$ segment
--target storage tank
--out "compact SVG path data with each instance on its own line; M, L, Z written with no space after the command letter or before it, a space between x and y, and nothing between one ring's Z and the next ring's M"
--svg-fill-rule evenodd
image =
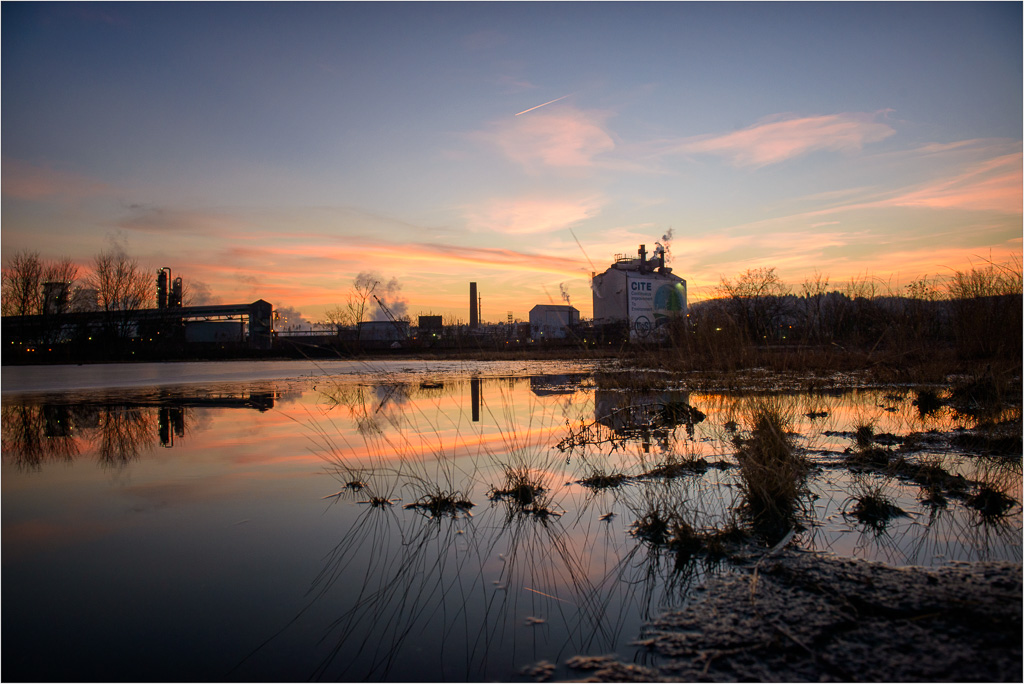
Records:
M672 273L672 269L664 265L664 251L659 248L648 260L645 245L640 245L637 258L619 258L603 273L594 275L592 281L594 324L598 327L609 327L628 324L630 340L641 341L659 337L663 334L666 326L672 318L685 317L687 312L687 298L686 281Z

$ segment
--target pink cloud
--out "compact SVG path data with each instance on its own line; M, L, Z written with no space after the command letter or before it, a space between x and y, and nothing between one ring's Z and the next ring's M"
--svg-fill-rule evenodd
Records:
M765 120L747 128L726 135L703 136L686 139L673 146L672 151L685 154L708 154L722 156L730 160L734 165L744 167L760 167L780 162L819 150L850 152L859 151L865 145L883 140L896 133L889 125L874 121L874 115L862 113L846 113L824 116Z
M1024 179L1022 175L1022 153L1016 152L980 162L968 168L958 175L933 182L886 201L887 205L935 208L940 209L952 208L983 211L988 210L1020 214L1022 210Z
M37 166L18 160L4 159L2 165L2 192L4 196L16 199L36 201L46 199L75 200L112 194L112 188L101 182L87 177L50 168Z
M508 158L528 168L541 167L589 167L595 165L595 156L612 151L616 143L604 127L604 114L585 112L560 103L551 106L551 110L537 110L496 123L489 131L477 133L473 137L495 146Z
M467 222L471 229L518 235L537 233L547 233L571 226L596 214L602 204L595 197L573 200L534 198L497 199L467 210Z

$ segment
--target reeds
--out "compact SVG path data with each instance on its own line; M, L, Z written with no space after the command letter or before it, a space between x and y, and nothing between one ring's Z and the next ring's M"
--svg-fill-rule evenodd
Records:
M770 397L757 400L748 406L747 413L751 428L747 437L735 438L743 498L742 510L757 529L774 536L787 530L794 524L801 498L806 492L806 477L809 471L809 463L796 449L788 432L792 419L783 408L781 402Z

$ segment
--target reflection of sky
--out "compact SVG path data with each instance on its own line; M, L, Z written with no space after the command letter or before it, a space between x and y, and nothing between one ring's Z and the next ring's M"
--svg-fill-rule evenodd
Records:
M683 426L664 429L669 449L644 452L637 439L613 452L608 444L568 455L552 448L568 428L594 422L595 390L572 386L566 374L547 381L482 377L480 422L472 423L468 377L439 376L401 386L401 402L361 376L335 384L322 379L267 411L238 408L188 408L185 433L169 450L157 447L156 420L151 416L148 448L117 468L97 462L95 443L103 418L72 434L83 443L71 462L44 462L36 472L17 469L6 449L3 464L4 580L18 591L5 596L5 616L15 615L23 642L53 627L53 615L92 615L110 633L127 631L142 652L182 631L188 633L181 660L164 672L201 680L228 669L312 601L307 591L326 565L340 570L321 601L249 666L293 680L281 662L315 665L324 631L352 603L363 600L359 634L387 635L407 625L416 608L451 620L446 648L427 648L439 629L427 629L413 644L429 653L458 652L478 634L486 634L492 670L473 671L477 679L503 679L527 662L558 658L558 650L614 652L638 634L640 620L680 601L686 585L663 560L660 567L628 532L649 501L674 495L698 524L723 525L735 500L734 471L709 470L703 478L631 483L615 491L595 492L573 483L599 466L636 475L671 452L729 459L727 421L744 424L744 399L716 393L689 393L689 402L705 414L690 442ZM883 479L882 486L913 516L896 520L881 536L866 532L842 517L843 503L855 483L844 470L827 468L831 455L817 457L826 467L815 476L817 524L797 538L806 547L906 564L1020 556L1020 509L1005 525L985 527L954 506L930 520L927 509L916 502L917 487ZM946 412L921 420L907 397L879 391L857 391L830 396L780 395L802 444L813 450L843 450L852 438L825 432L850 432L857 423L872 422L877 433L952 429L962 420ZM487 497L489 488L502 485L502 465L525 466L545 486L550 510L565 514L542 522ZM435 521L403 508L434 487L464 493L476 504L471 518ZM346 484L323 470L339 463L349 467L377 493L400 500L392 508L370 509L365 491L324 499ZM90 633L66 660L100 668L109 654ZM630 404L631 393L608 393L612 405ZM375 432L357 429L367 415L378 418ZM351 641L333 666L351 665ZM46 648L65 643L51 632ZM349 533L367 546L343 544ZM82 640L77 625L59 624ZM679 400L679 392L651 396ZM566 393L537 393L556 386ZM442 609L440 595L455 601ZM189 632L198 614L204 624ZM528 628L527 617L545 620Z
M1019 3L625 4L530 3L82 4L6 5L3 26L3 252L37 249L48 259L66 255L83 265L116 243L152 270L169 265L197 295L224 303L265 299L315 320L340 303L355 274L368 269L399 278L411 313L450 313L466 319L467 281L479 282L487 320L521 317L564 283L585 317L591 312L587 276L619 254L674 232L672 265L699 299L720 281L751 267L772 266L795 287L817 270L839 283L858 275L874 276L894 287L992 255L997 261L1021 248L1021 9Z

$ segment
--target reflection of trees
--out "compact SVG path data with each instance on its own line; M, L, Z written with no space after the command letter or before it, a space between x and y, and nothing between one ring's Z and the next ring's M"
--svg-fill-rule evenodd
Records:
M180 406L137 406L94 404L39 404L6 402L2 408L2 427L3 453L19 468L39 470L45 462L68 462L85 453L95 451L99 462L105 466L122 467L152 448L158 442L170 447L174 435L181 437L186 433L189 414L187 408Z
M96 448L100 463L106 466L122 467L153 447L157 436L157 421L156 410L151 409L120 407L109 407L101 410L100 427L96 436Z
M53 428L61 425L61 419L55 415L62 408L69 414L68 407L52 407L33 405L4 403L0 410L2 414L2 435L3 453L11 458L16 468L30 470L39 470L45 461L71 461L79 454L80 446L76 438L71 435L70 431L62 427L56 432ZM65 425L70 424L70 414L68 416Z
M355 425L358 432L365 437L383 431L385 424L398 425L404 405L409 398L409 392L414 391L411 387L397 383L375 384L371 385L342 383L337 383L319 391L328 411L336 407L344 408Z

